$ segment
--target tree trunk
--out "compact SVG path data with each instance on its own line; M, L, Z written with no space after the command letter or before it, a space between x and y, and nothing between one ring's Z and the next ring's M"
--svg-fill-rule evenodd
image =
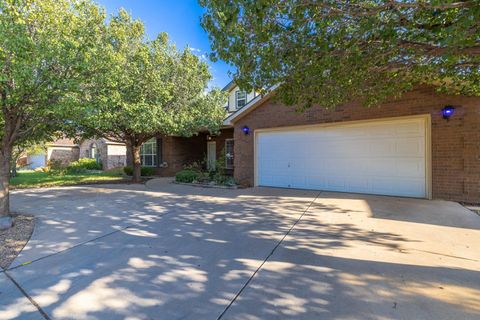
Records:
M8 148L4 148L0 152L0 229L5 229L11 227L10 209L9 202L9 186L10 172L11 150Z
M133 171L132 182L135 183L140 183L141 181L141 165L140 150L140 146L133 143L132 143L131 147L133 164Z
M17 175L17 168L16 161L17 160L13 161L12 160L11 169L10 177L16 177Z
M132 149L132 145L131 141L127 139L125 142L126 146L127 153L126 160L126 166L132 167L133 169L133 162Z

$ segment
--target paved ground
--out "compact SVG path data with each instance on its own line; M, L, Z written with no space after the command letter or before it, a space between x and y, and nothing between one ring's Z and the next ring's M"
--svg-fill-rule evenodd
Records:
M113 185L16 191L12 197L13 210L37 215L37 227L28 245L9 270L0 273L0 319L123 319L127 320L150 319L479 319L480 313L480 217L453 202L264 188L237 190L207 189L174 185L158 179L145 186Z

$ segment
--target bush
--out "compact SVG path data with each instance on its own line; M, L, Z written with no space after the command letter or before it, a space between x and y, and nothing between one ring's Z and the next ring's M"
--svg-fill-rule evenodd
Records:
M61 160L56 159L52 159L47 162L47 166L45 167L44 168L44 172L48 173L47 174L55 176L64 175L66 174L66 169L64 165Z
M102 164L96 161L96 159L84 158L82 158L77 161L73 162L67 166L67 172L70 173L82 173L87 171L88 170L102 170Z
M191 183L198 180L199 174L197 171L192 170L188 169L185 169L178 172L177 171L176 178L175 176L177 182Z
M155 171L153 167L141 167L141 176L153 176L155 173ZM126 167L124 167L123 170L126 175L131 176L133 175L133 168L128 166Z

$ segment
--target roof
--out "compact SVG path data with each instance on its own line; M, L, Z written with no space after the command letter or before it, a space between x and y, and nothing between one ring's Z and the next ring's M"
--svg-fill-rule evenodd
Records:
M232 90L236 87L236 85L233 79L232 81L230 81L227 85L222 88L222 91L230 92Z
M61 138L47 144L48 146L67 147L78 147L78 145L79 144L75 143L74 139L65 138Z

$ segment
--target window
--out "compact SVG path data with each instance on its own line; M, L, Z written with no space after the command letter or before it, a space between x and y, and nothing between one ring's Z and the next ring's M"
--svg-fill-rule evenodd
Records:
M246 105L247 96L246 92L242 91L236 91L235 94L236 105L236 109L239 109Z
M157 142L156 138L153 138L149 140L142 144L140 151L141 162L142 166L151 167L156 167L157 165Z
M225 142L225 167L228 169L233 169L234 165L234 140L232 139L226 139Z

